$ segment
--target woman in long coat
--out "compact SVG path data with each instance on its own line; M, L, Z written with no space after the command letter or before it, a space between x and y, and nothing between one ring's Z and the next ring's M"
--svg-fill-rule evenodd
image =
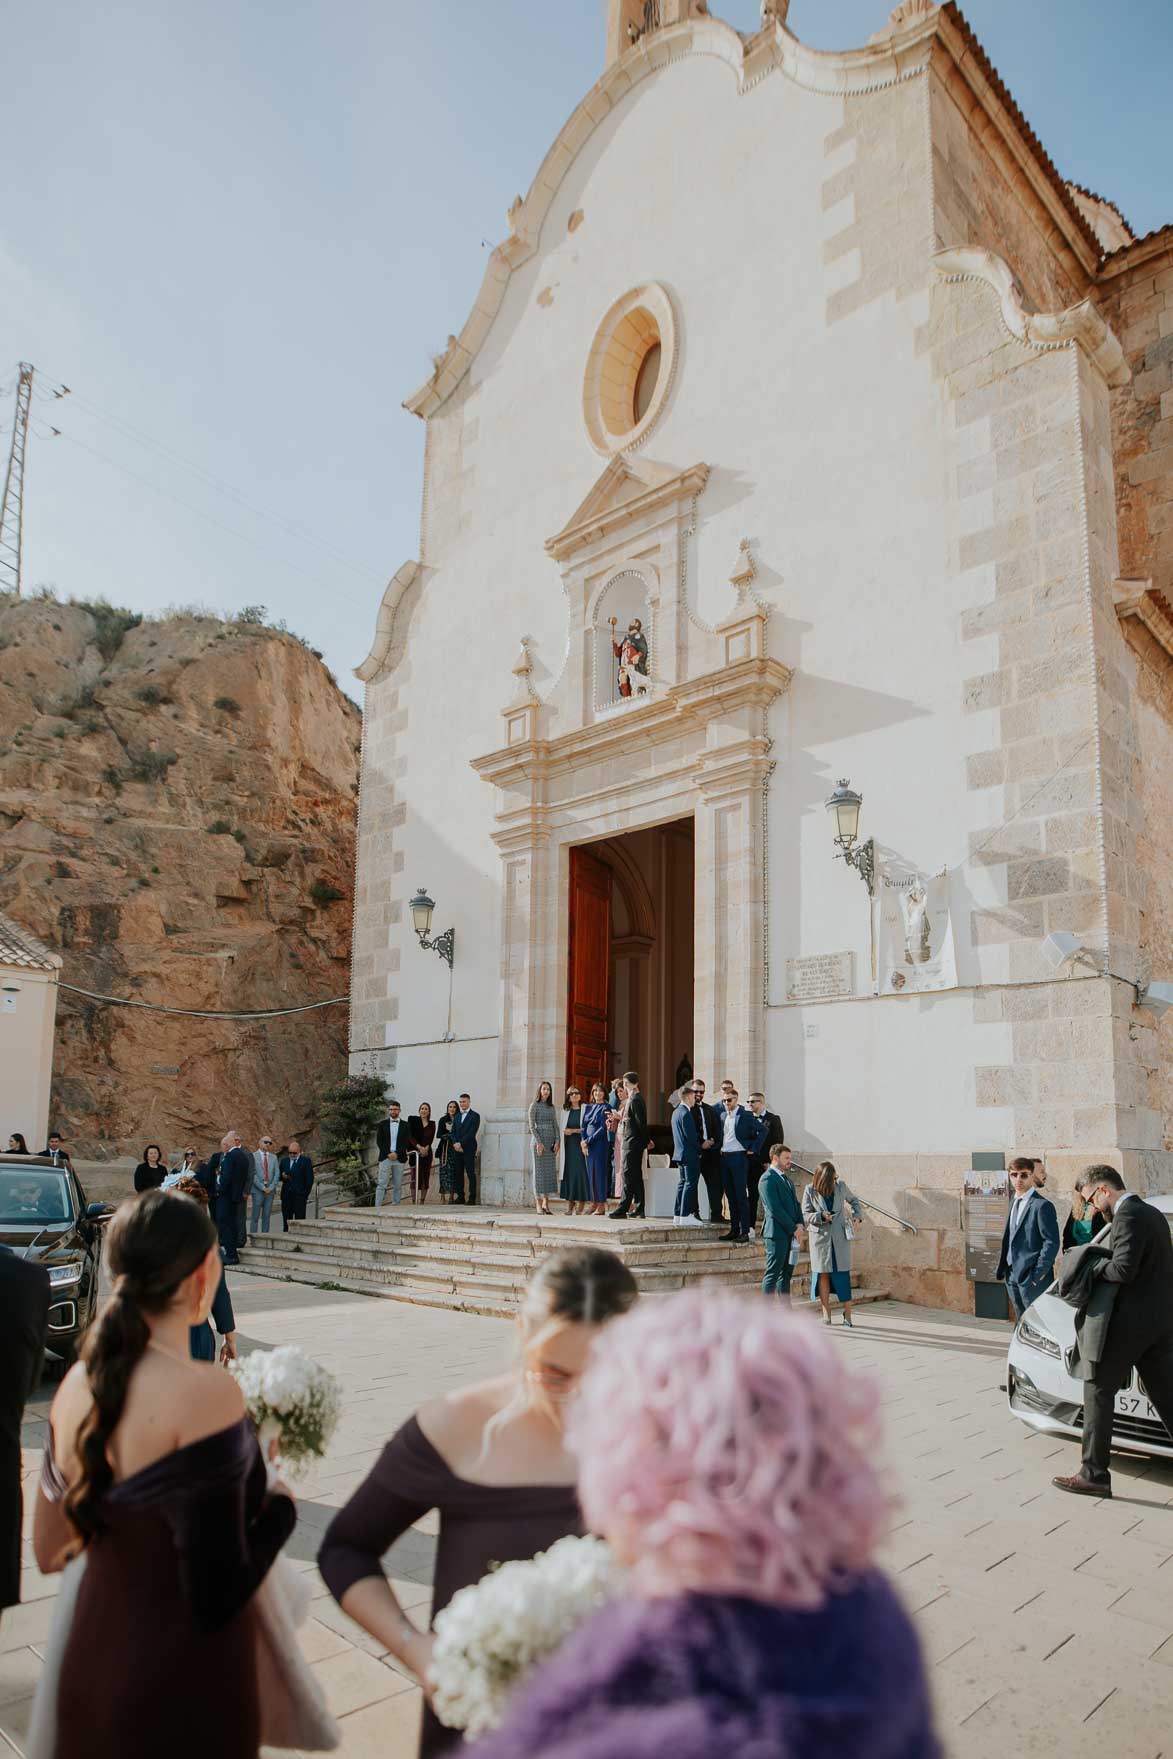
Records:
M852 1324L851 1266L854 1227L863 1219L862 1205L828 1160L819 1164L802 1200L803 1219L808 1231L808 1246L811 1263L811 1299L818 1299L822 1307L825 1324L831 1325L831 1294L835 1295L843 1309L843 1324L850 1328Z

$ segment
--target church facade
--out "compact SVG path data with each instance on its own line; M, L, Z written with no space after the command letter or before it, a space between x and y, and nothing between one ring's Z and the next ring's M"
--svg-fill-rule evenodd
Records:
M906 1L862 49L815 53L788 31L785 0L764 4L761 31L744 37L695 0L610 0L604 67L513 208L470 317L406 405L427 424L419 548L387 585L367 659L352 983L351 1070L381 1072L407 1111L468 1092L481 1115L484 1200L521 1202L529 1179L524 1110L544 1078L561 1091L635 1066L659 1122L683 1070L766 1092L803 1164L829 1155L859 1194L917 1226L914 1235L876 1217L865 1248L894 1294L967 1309L964 1185L972 1166L1021 1152L1045 1156L1053 1189L1091 1160L1111 1161L1142 1188L1173 1189L1173 1103L1157 1014L1136 1004L1146 981L1173 976L1169 792L1173 731L1173 228L1137 240L1112 205L1062 180L955 6ZM450 966L414 931L411 898L422 889L435 901L433 932L453 928ZM848 862L825 804L840 785L863 802ZM1058 968L1043 941L1072 936Z

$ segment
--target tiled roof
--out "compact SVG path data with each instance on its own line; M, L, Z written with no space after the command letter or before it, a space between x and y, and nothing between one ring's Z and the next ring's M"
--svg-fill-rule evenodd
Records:
M965 18L955 0L946 0L941 9L959 31L976 63L1006 108L1043 172L1060 197L1064 206L1097 259L1103 255L1102 248L1093 230L1078 208L1064 180L1023 114Z
M1125 264L1130 255L1142 256L1146 249L1159 241L1173 243L1173 223L1168 223L1136 238L1129 243L1108 254L1103 261L1102 268Z
M58 970L62 962L60 958L31 933L5 914L0 913L0 965L47 971Z
M1073 180L1068 180L1068 186L1069 190L1078 192L1090 200L1108 208L1114 213L1131 235L1135 238L1134 230L1118 205L1112 200L1101 195L1097 192L1093 191Z

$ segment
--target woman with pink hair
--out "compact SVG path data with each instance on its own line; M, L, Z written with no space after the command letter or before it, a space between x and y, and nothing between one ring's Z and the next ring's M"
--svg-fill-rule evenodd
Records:
M579 1497L588 1526L606 1537L630 1572L630 1592L591 1619L517 1696L505 1725L474 1748L476 1759L813 1759L866 1752L868 1759L939 1759L923 1662L911 1619L873 1561L890 1509L877 1464L876 1400L871 1384L844 1364L833 1341L802 1317L748 1303L732 1292L709 1287L638 1305L608 1328L605 1348L596 1351L570 1416L568 1445L579 1461Z

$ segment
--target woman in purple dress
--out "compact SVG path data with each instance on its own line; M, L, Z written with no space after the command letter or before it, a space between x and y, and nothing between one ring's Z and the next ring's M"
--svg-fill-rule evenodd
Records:
M102 1313L55 1398L33 1535L40 1570L54 1572L85 1551L71 1616L54 1679L53 1702L36 1707L56 1755L103 1759L256 1759L262 1738L254 1596L297 1521L292 1498L280 1483L271 1485L238 1385L218 1368L190 1359L190 1328L206 1321L222 1272L215 1229L201 1207L185 1195L155 1190L121 1206L108 1228L107 1255L114 1282ZM136 1665L135 1659L158 1654L162 1636L178 1665Z
M434 1637L411 1622L399 1603L382 1565L389 1546L432 1509L439 1511L433 1586L432 1616L444 1608L459 1589L480 1581L495 1563L529 1558L581 1527L574 1461L565 1448L563 1426L567 1400L577 1387L599 1328L632 1305L638 1292L631 1273L613 1253L585 1247L554 1251L541 1264L529 1286L519 1319L522 1352L519 1371L429 1402L392 1437L370 1474L328 1528L317 1560L323 1579L343 1609L425 1685ZM461 1735L443 1727L429 1706L425 1706L420 1753L426 1759L461 1746Z
M624 1595L598 1613L518 1692L504 1726L472 1749L476 1759L821 1759L833 1753L883 1759L939 1759L923 1660L911 1619L873 1559L889 1515L877 1455L874 1390L805 1319L765 1305L753 1312L734 1291L706 1287L640 1305L616 1324L590 1366L568 1424L568 1442L580 1463L580 1497L587 1526L605 1536L631 1574Z

